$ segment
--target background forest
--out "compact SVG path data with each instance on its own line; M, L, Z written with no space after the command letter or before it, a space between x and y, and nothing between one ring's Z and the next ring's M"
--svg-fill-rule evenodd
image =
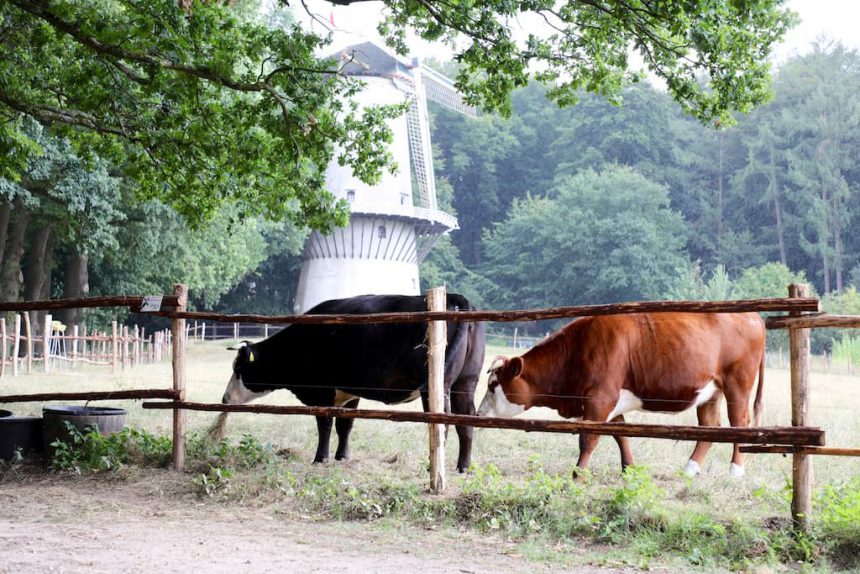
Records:
M441 284L467 295L481 308L506 309L661 299L719 299L785 295L788 282L810 281L830 312L860 314L860 234L851 232L860 202L860 56L836 44L820 41L811 53L787 61L774 72L774 99L728 128L708 127L685 115L665 93L644 83L626 89L622 107L585 93L576 107L559 109L536 83L514 93L511 117L486 114L471 120L436 107L431 110L440 202L459 219L460 229L438 243L421 268L422 288ZM196 228L158 201L142 201L120 166L92 157L78 158L64 141L33 121L26 128L46 152L31 160L21 181L0 180L0 297L6 301L90 295L167 293L174 282L188 283L193 307L227 312L291 314L305 229L249 217L240 224L227 212ZM822 331L817 336L817 351L852 342ZM67 315L65 323L82 322L82 315ZM91 312L87 321L101 321Z

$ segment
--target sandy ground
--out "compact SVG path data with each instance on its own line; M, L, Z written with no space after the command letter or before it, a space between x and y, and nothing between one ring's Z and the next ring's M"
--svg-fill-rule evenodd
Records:
M584 574L601 574L633 571L593 566L583 554L582 564L563 566L526 560L512 543L476 533L351 522L322 521L281 511L271 505L225 505L202 499L190 492L187 476L165 480L163 471L157 476L74 478L52 475L0 476L0 573L16 574L54 572L74 573L109 572L241 572L356 573L405 574L414 572L459 573L573 572Z

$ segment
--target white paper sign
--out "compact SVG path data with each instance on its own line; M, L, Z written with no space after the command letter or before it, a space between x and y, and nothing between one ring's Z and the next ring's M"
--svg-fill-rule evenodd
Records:
M163 296L144 296L142 305L139 312L155 312L160 311Z

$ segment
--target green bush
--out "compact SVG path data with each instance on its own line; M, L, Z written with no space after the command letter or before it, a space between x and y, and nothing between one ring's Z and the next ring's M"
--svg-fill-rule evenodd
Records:
M156 436L144 430L126 428L119 432L104 437L99 431L96 425L89 426L82 431L78 430L70 421L65 422L70 438L66 441L58 439L52 443L53 453L50 463L51 468L55 470L72 471L78 473L116 470L132 462L144 466L165 467L169 462L172 451L172 440L165 436Z
M849 569L860 568L860 477L856 477L843 485L824 485L817 497L817 517L815 533L831 560L840 568Z

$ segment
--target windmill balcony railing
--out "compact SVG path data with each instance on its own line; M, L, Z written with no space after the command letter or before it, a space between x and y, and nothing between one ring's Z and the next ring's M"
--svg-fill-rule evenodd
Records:
M457 218L443 211L407 205L379 202L355 201L350 204L350 208L353 213L357 215L372 215L402 217L441 225L449 229L459 229Z

